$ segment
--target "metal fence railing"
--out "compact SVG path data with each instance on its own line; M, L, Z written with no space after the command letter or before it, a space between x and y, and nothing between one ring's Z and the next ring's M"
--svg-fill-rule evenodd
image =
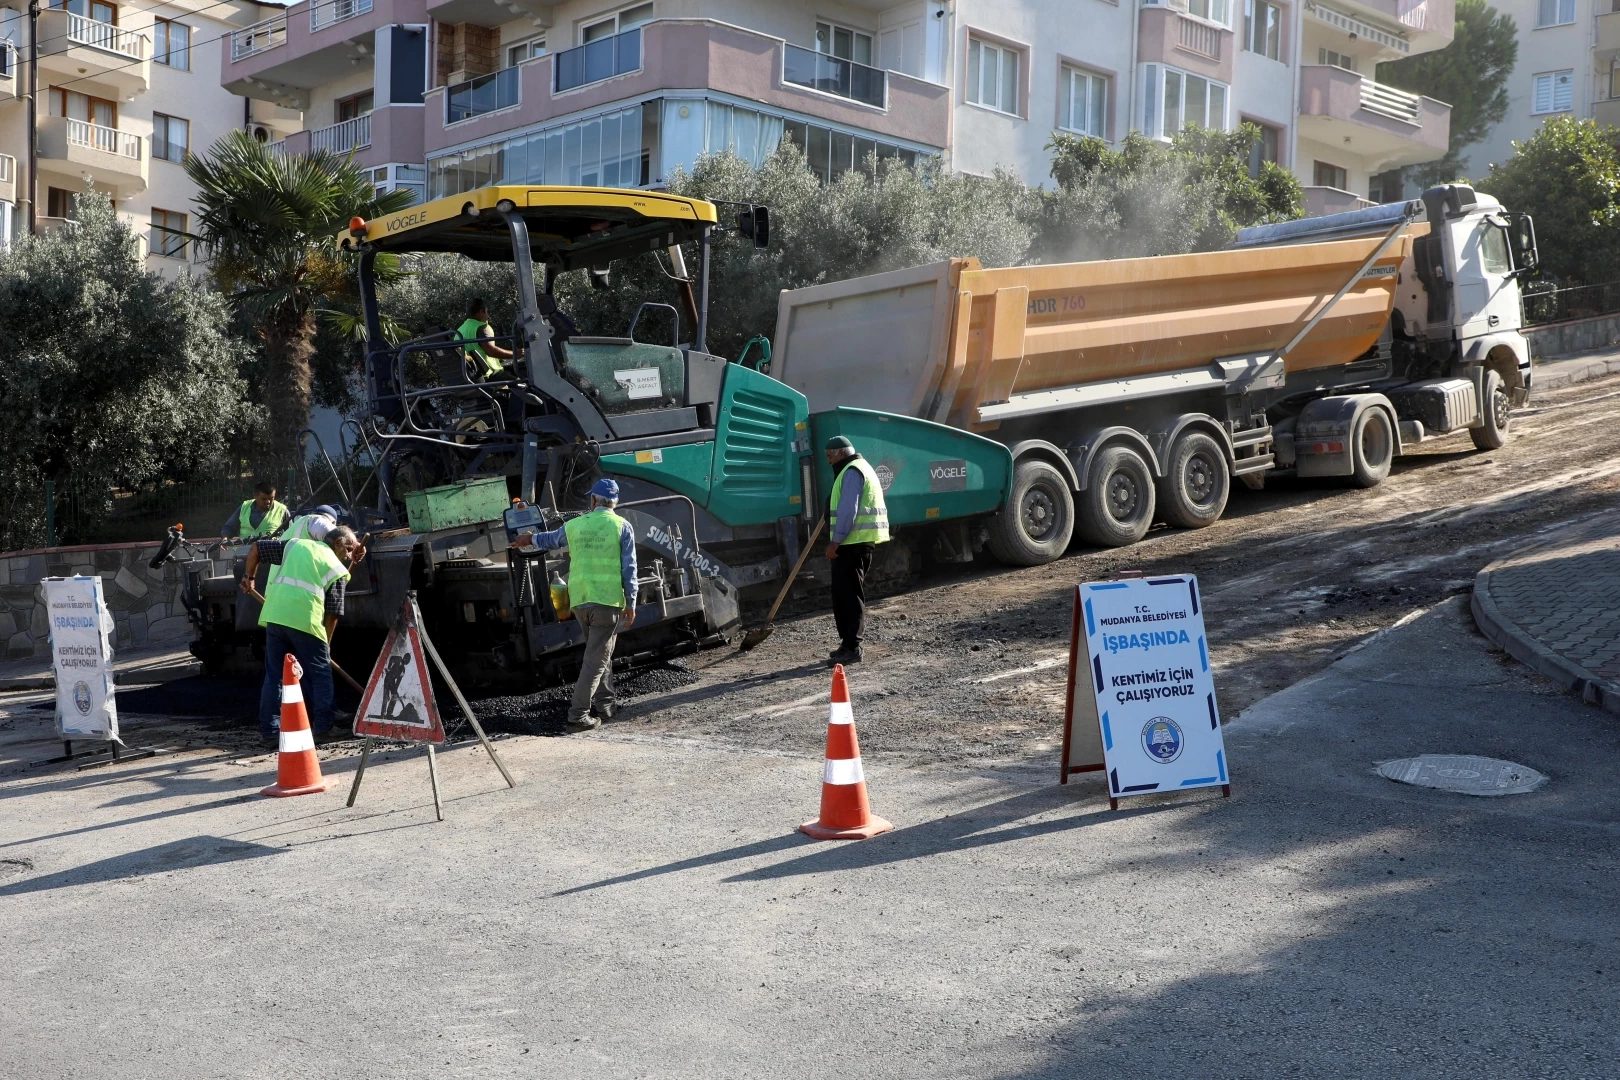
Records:
M1524 323L1527 327L1620 313L1620 281L1588 285L1561 286L1554 282L1533 282L1526 285L1523 292Z

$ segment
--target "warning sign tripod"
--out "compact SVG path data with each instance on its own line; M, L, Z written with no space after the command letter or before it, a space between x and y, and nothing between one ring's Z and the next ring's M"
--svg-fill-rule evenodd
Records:
M355 715L354 734L367 737L346 805L353 807L376 739L382 738L425 743L436 816L443 821L442 802L435 747L446 740L427 666L429 658L438 670L477 737L510 788L516 785L422 625L414 591L403 602L400 614L375 665Z

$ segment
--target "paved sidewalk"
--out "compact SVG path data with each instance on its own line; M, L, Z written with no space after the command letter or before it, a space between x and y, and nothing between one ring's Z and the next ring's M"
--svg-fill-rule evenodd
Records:
M1620 511L1608 511L1551 531L1542 541L1486 566L1476 577L1472 605L1475 620L1485 635L1522 663L1610 712L1620 713Z
M1532 381L1532 401L1536 392L1553 390L1566 386L1603 378L1620 373L1620 349L1603 349L1563 358L1539 361L1535 364Z
M181 642L115 653L113 664L115 684L124 685L146 685L173 681L201 673L203 667L190 653L187 643ZM32 657L0 664L0 692L54 690L55 684L51 658Z

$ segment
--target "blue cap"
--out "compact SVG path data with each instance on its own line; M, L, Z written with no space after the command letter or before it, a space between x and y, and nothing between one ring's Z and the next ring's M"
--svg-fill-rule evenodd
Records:
M323 504L316 507L314 512L337 519L342 517L342 512L336 507L330 504Z
M620 492L618 484L613 479L604 477L596 482L590 490L591 495L614 500L618 500Z

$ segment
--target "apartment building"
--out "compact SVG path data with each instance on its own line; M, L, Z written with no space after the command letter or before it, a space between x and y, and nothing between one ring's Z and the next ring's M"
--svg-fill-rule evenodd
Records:
M182 166L187 155L205 148L221 135L255 119L267 130L297 130L300 119L229 93L222 87L218 42L240 27L261 20L266 7L250 0L166 0L124 5L107 0L56 0L38 13L37 175L28 175L26 59L30 52L29 19L18 7L0 7L0 245L26 227L30 199L41 231L67 227L75 195L92 187L111 195L118 211L137 231L149 268L172 275L197 255L183 234L192 223L194 189Z
M1467 174L1476 180L1488 175L1490 164L1505 162L1513 154L1513 144L1532 137L1548 117L1566 115L1595 120L1601 124L1620 126L1620 7L1612 0L1491 0L1497 10L1512 17L1517 25L1518 56L1508 83L1508 113L1482 141L1466 148Z
M1290 166L1307 186L1314 213L1365 204L1379 172L1443 155L1449 128L1448 106L1377 84L1370 77L1378 61L1443 47L1451 38L1453 0L925 0L827 0L815 4L758 0L305 0L221 43L225 88L305 115L308 127L282 144L289 153L315 147L354 153L381 187L407 187L429 199L497 182L656 186L706 152L729 148L756 163L786 136L804 149L812 167L830 179L872 158L940 158L948 168L977 174L1008 167L1033 184L1048 181L1047 142L1060 129L1118 142L1132 128L1165 140L1189 120L1224 130L1254 120L1266 134L1255 155Z

